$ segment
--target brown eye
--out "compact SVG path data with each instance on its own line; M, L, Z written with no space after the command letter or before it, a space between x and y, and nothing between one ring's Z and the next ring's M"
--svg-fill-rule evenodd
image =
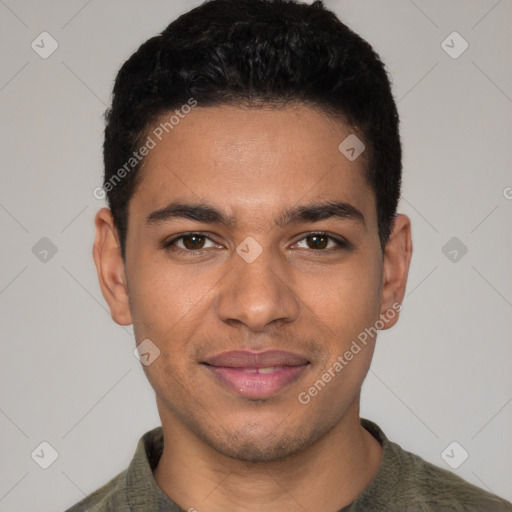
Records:
M206 238L205 236L201 235L187 235L182 237L183 243L183 244L187 249L191 250L195 250L202 249L204 245Z
M207 235L200 233L188 233L175 238L168 242L164 242L163 247L167 249L171 249L180 251L193 253L195 251L200 251L209 249L214 247L217 245Z
M328 245L329 239L327 236L317 235L312 235L307 237L306 238L308 247L312 249L325 249Z
M348 248L350 247L347 242L341 239L331 236L326 233L312 233L302 238L298 243L297 241L297 246L302 249L309 249L323 251Z

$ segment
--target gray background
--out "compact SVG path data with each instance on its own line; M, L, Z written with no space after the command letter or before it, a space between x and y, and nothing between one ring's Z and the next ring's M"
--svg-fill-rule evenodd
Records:
M198 1L0 0L0 78L1 160L0 220L2 227L0 286L2 341L0 416L0 511L62 511L127 467L141 433L159 424L153 393L134 355L132 330L113 324L99 289L91 255L94 213L104 204L93 196L93 189L101 184L103 119L116 72L124 60L146 39L161 30L178 14L195 5ZM380 335L373 365L363 390L362 415L376 421L390 438L441 467L450 468L440 455L451 442L458 441L450 460L460 462L462 446L470 456L454 471L469 481L512 500L512 446L511 321L512 295L511 162L512 4L510 0L410 1L325 1L328 6L377 48L391 73L402 121L405 178L401 210L412 218L415 249L402 317L396 327ZM30 45L45 30L60 44L54 54L43 60ZM440 44L455 30L470 44L459 58L451 58ZM45 471L30 457L34 449L48 463L51 452L38 446L45 440L59 453L54 463ZM462 48L460 39L445 42L457 53ZM59 251L46 253L48 241L38 242L46 236ZM455 246L442 247L454 236ZM462 256L461 242L469 251Z

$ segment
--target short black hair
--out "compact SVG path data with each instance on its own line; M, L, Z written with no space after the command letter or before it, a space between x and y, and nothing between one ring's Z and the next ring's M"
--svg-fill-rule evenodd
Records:
M124 64L116 77L111 108L107 110L104 146L104 188L120 239L121 249L124 259L128 224L128 205L140 178L141 157L137 152L154 123L163 115L197 102L201 107L224 105L279 107L295 104L303 104L318 107L328 114L344 120L365 143L366 179L375 195L380 244L383 250L388 241L400 194L402 163L398 113L385 67L371 45L351 30L318 0L310 5L293 0L209 0L177 18L160 34L146 41Z

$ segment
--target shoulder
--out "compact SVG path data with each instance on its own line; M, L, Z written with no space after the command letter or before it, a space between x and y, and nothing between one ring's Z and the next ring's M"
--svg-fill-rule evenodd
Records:
M159 488L153 476L153 470L156 466L163 451L163 432L161 426L147 432L139 439L135 453L128 467L100 488L66 511L67 512L130 512L134 510L164 510L175 511L180 510Z
M362 420L362 425L383 445L383 457L378 472L368 487L350 510L355 512L370 509L376 511L402 510L412 512L512 512L512 504L464 480L457 475L428 462L416 454L407 451L388 439L376 424L367 420Z
M125 479L127 470L125 470L100 488L64 512L103 512L115 510L121 512L129 512L129 508L124 499Z
M420 511L503 512L512 512L512 504L466 481L454 473L436 466L426 461L417 455L403 450L398 444L390 443L396 455L396 462L402 465L398 471L401 476L401 483L400 487L405 502L413 504Z

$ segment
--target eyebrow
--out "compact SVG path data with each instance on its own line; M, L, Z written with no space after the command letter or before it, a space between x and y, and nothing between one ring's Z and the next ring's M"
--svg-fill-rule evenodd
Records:
M165 207L149 214L146 218L147 225L155 225L176 218L181 218L188 219L200 222L220 224L230 227L234 224L234 219L225 215L218 209L212 206L203 203L191 204L172 202Z
M346 220L355 220L365 225L365 218L361 211L349 203L338 201L333 201L329 202L320 202L307 205L298 206L282 213L276 221L276 224L281 227L288 224L307 222L317 222L332 218L336 218Z
M317 222L332 218L347 220L354 220L365 225L365 218L361 211L349 203L338 201L318 202L307 205L301 205L282 212L275 221L279 228L289 224L309 222ZM189 203L171 202L166 206L147 215L145 224L152 226L174 219L187 219L199 222L223 225L230 228L236 225L235 218L226 215L216 207L203 203Z

